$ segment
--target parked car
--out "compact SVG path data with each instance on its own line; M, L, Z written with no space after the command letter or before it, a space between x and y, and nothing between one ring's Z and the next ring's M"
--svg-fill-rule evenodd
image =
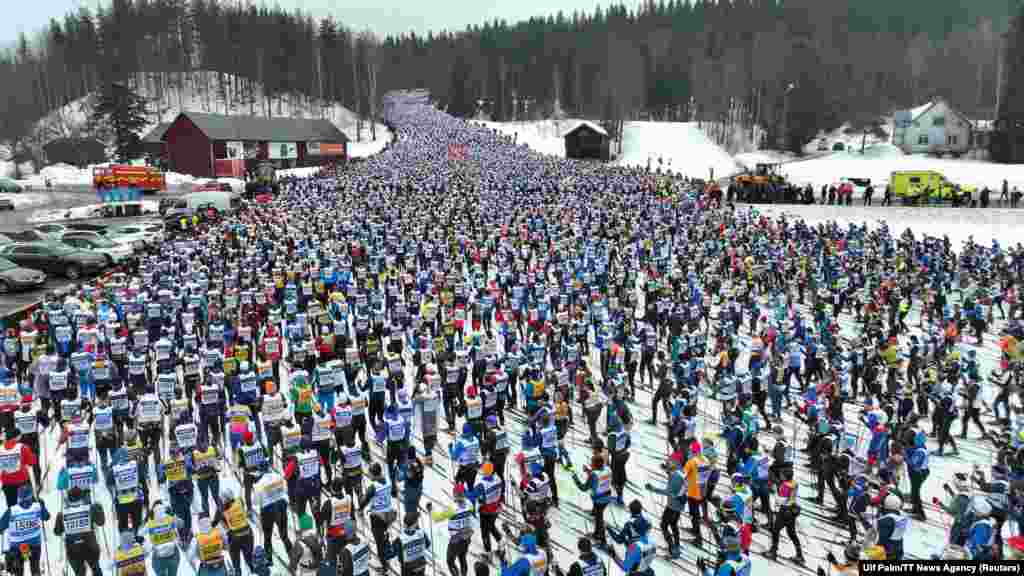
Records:
M0 234L0 245L11 243L15 242L16 241L9 236L5 234Z
M107 259L104 255L52 242L30 242L28 243L17 243L0 246L0 257L7 258L18 265L43 271L49 274L61 275L71 280L76 280L84 274L101 271L107 264Z
M68 230L68 227L62 224L50 223L33 226L33 230L42 235L44 239L59 241L60 237Z
M102 237L96 236L82 235L78 233L69 233L64 236L61 241L65 245L84 250L89 250L104 255L107 259L108 266L126 261L134 255L134 250L130 243L117 243Z
M16 290L31 289L41 286L46 283L46 274L39 270L20 266L16 263L0 257L0 294L6 294Z
M11 199L4 198L0 198L0 210L11 210L11 211L15 210L15 205Z
M832 151L844 151L845 149L845 144L842 142L835 142L832 147Z
M0 192L7 193L19 193L23 191L22 186L15 181L9 178L4 177L0 177Z
M818 142L817 147L817 151L828 151L828 144L827 140L821 138Z
M143 222L143 223L124 225L111 227L107 233L107 237L114 242L131 242L136 249L144 249L146 246L161 243L164 236L164 228L162 222Z
M59 242L66 243L67 238L76 237L83 237L93 239L104 240L109 241L119 246L124 246L131 250L133 242L130 238L115 237L111 238L103 231L68 229L53 240Z
M28 242L44 242L51 241L51 237L47 234L34 229L28 229L30 230L18 231L10 231L2 233L15 242L25 243Z

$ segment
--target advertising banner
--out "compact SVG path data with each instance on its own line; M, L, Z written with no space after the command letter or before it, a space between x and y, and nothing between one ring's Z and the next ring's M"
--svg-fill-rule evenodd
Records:
M466 160L467 156L467 146L464 144L449 144L448 149L448 160Z
M307 144L307 153L312 156L345 156L345 144L313 142Z
M225 158L232 160L243 159L244 157L245 150L243 142L239 141L226 141L226 154Z
M294 142L270 142L268 146L268 154L270 159L297 159L297 144Z
M224 177L243 178L245 169L245 161L242 159L219 159L215 161L215 177Z

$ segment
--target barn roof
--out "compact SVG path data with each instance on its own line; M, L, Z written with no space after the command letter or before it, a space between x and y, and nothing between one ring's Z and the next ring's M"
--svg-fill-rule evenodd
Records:
M280 117L232 116L191 112L182 112L178 118L185 116L191 121L211 140L299 142L319 141L331 143L343 143L349 140L330 120Z
M585 126L598 133L603 136L607 137L608 135L607 131L598 125L588 121L580 121L571 129L567 131L563 134L563 137L567 136L575 132L581 128Z

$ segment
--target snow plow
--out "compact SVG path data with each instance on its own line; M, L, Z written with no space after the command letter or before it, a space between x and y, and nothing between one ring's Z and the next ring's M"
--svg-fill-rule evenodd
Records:
M959 204L961 200L970 198L975 189L950 182L939 171L897 171L891 173L890 184L894 196L902 199L902 204L907 206L922 205L937 205L947 203Z

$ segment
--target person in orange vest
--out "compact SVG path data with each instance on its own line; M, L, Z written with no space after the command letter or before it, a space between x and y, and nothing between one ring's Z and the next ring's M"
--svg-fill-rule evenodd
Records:
M710 474L710 467L701 452L700 443L694 442L690 446L690 455L683 468L683 474L687 481L686 494L688 509L692 524L692 530L695 536L691 542L699 548L704 544L701 530L704 494L704 487Z

